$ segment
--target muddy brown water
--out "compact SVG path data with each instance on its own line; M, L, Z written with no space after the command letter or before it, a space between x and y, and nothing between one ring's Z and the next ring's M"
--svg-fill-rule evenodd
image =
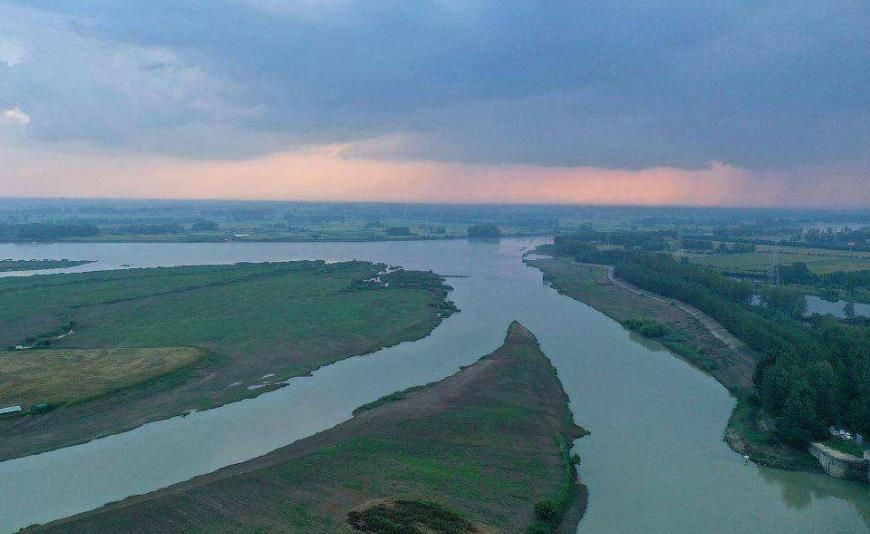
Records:
M324 367L309 377L291 379L289 387L216 409L153 423L128 432L47 453L0 463L0 531L4 532L92 509L107 502L149 491L255 457L346 420L354 408L391 392L442 378L498 348L510 321L517 319L533 331L558 370L578 424L593 432L574 446L583 458L580 473L590 492L589 508L579 528L584 533L639 532L734 532L845 533L870 531L870 486L835 480L823 475L781 472L746 464L722 442L721 435L734 401L716 381L665 351L639 343L618 324L590 307L559 295L542 282L541 272L522 264L521 254L541 241L506 239L499 241L349 243L89 244L0 245L0 257L21 259L55 257L94 259L96 263L63 270L73 272L112 268L312 259L343 260L360 259L468 276L450 279L451 297L463 311L447 319L429 337Z

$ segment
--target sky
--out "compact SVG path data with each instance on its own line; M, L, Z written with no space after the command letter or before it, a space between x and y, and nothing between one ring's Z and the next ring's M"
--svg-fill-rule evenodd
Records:
M0 0L0 196L293 199L447 202L727 205L870 208L870 7L865 0L606 1L370 0L92 0L88 2Z

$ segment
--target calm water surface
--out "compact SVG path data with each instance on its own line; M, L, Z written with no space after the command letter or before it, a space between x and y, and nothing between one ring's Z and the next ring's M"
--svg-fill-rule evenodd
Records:
M641 532L770 532L845 533L870 531L870 489L865 485L840 481L819 475L780 472L747 465L722 442L721 435L734 401L718 383L667 352L636 343L620 325L583 304L561 296L542 283L541 273L522 264L521 253L538 243L527 239L495 242L331 243L111 244L0 245L0 257L93 259L98 262L67 270L82 271L108 268L299 259L370 260L468 277L449 280L455 289L450 296L463 311L449 318L427 338L330 365L305 378L292 379L288 387L221 408L150 424L129 432L48 453L0 463L0 532L84 511L129 495L145 492L257 456L346 420L354 408L395 390L439 379L499 347L509 322L515 318L531 328L558 369L577 422L593 433L575 444L583 459L580 474L590 489L589 509L579 528L584 533Z
M814 295L806 295L807 309L806 315L811 315L817 313L823 315L830 314L838 318L842 319L847 317L846 310L847 301L843 300L833 301L826 300ZM870 317L870 304L862 303L853 303L854 315L857 317Z

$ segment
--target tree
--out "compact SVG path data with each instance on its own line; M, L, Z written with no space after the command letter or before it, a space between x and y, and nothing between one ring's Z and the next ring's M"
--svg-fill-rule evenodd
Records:
M816 392L816 412L820 421L832 423L838 420L840 415L840 399L841 385L840 380L831 363L825 360L814 360L807 365L807 375L810 387Z
M393 226L385 228L385 234L393 236L409 236L413 234L408 226Z
M496 238L501 236L501 231L495 224L477 224L469 227L467 231L469 237L480 238Z
M800 446L804 446L816 436L823 432L823 426L818 423L815 407L815 399L812 391L807 384L795 384L789 392L782 414L776 421L778 436L785 442Z
M211 221L206 221L200 221L193 223L192 228L193 231L197 232L218 231L219 227L218 223Z
M856 315L854 303L853 301L848 301L844 307L844 314L847 319L854 319Z
M761 297L768 311L775 313L780 313L793 318L802 318L806 312L807 308L806 298L802 293L790 288L769 286L762 291Z

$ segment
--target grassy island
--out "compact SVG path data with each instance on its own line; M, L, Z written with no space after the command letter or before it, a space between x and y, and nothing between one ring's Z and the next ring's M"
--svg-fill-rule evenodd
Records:
M586 433L574 423L555 370L541 351L532 333L514 322L502 348L445 380L412 390L365 410L343 424L258 458L161 490L105 506L100 509L32 529L44 532L131 532L146 524L149 532L331 532L414 533L573 532L585 507L585 487L577 484L574 467L567 455L571 440Z
M126 430L150 421L181 414L190 409L208 409L281 387L287 378L307 374L326 364L425 336L456 308L447 300L448 288L441 277L429 272L387 270L385 265L357 262L328 264L320 261L140 269L0 279L0 347L0 404L23 406L22 416L0 418L0 460L31 454Z

